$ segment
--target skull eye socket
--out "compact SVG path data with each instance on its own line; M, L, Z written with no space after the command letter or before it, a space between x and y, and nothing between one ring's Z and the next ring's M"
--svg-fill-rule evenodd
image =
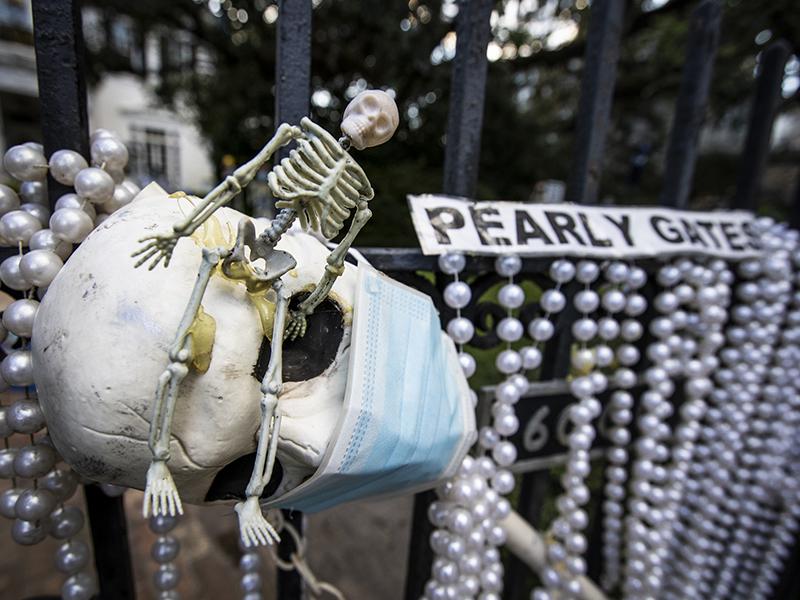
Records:
M391 125L387 116L382 114L376 119L376 130L378 133L382 133L386 131Z
M325 299L307 319L307 328L304 336L293 340L285 340L283 344L283 355L282 376L284 382L292 382L305 381L321 375L333 362L336 357L344 332L344 324L342 312L338 305L329 299ZM260 382L263 378L269 363L271 352L271 344L269 339L264 337L252 375ZM305 292L292 296L289 310L294 310L309 294Z
M377 99L373 96L365 96L362 102L362 105L366 113L370 115L380 110L380 104Z

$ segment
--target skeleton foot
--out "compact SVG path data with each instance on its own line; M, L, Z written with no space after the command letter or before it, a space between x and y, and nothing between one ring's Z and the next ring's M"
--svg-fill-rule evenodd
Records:
M290 317L285 329L284 340L292 341L297 338L302 338L305 334L307 327L306 313L298 311L290 313Z
M271 545L280 541L280 537L275 529L266 519L262 513L257 496L250 496L244 502L240 502L235 505L235 510L238 516L240 534L243 544L247 547L262 545Z
M168 267L175 247L180 236L174 232L167 234L158 234L143 238L139 241L146 244L131 255L134 257L140 257L134 266L137 268L151 259L153 259L147 269L152 270L162 261L164 262L164 268Z
M183 513L181 500L173 479L165 462L161 460L153 460L148 470L143 505L143 512L145 519L151 512L153 516L164 515L174 516Z

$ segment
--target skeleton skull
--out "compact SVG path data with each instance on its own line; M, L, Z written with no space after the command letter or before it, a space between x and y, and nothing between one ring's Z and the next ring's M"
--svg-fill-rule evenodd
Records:
M151 455L147 440L155 387L197 273L202 247L232 246L241 213L223 207L195 233L177 244L169 269L136 269L129 253L143 235L178 220L196 199L186 196L171 197L152 183L129 205L113 214L81 245L50 286L37 315L32 341L36 385L55 445L66 461L82 474L94 480L143 489ZM183 383L178 396L170 444L170 467L183 500L195 503L242 498L253 463L260 418L260 380L268 361L270 303L250 296L241 282L233 282L214 272L203 301L204 312L216 321L210 365L205 373L192 372ZM281 397L283 416L278 449L279 467L263 497L290 489L314 472L323 456L339 416L345 389L357 268L346 263L344 273L334 284L330 298L309 317L309 330L303 338L284 344L284 386ZM298 266L284 277L285 287L295 296L312 289L324 271L329 251L312 236L291 230L276 247L296 257ZM267 222L256 220L258 233Z
M399 124L399 116L397 107L391 96L385 92L378 90L368 90L358 94L347 106L344 112L341 130L350 140L353 147L359 150L379 145L385 142L393 135Z

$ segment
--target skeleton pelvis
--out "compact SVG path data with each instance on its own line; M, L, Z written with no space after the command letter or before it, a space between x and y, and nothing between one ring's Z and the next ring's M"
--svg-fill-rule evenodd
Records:
M203 246L232 246L238 221L245 215L223 207L192 238L180 240L168 268L136 269L130 255L144 235L167 230L190 208L192 197L171 197L152 183L129 205L112 215L77 249L48 290L36 319L33 340L35 380L52 439L64 459L82 474L95 480L142 488L151 454L147 442L157 379L169 362L168 352L195 281ZM189 502L203 502L215 478L233 463L254 452L261 413L259 376L263 371L265 330L271 326L271 296L248 293L245 281L231 281L218 269L211 279L202 304L207 317L213 320L213 336L204 342L204 373L194 367L180 389L172 430L170 467L183 498ZM339 414L345 386L357 268L347 265L343 276L337 280L316 330L310 320L309 338L287 346L283 363L286 382L278 403L283 416L278 453L286 487L311 474L325 451ZM314 285L324 272L328 250L313 237L292 230L277 246L297 259L297 267L283 277L285 288L298 297ZM208 334L209 322L197 325ZM259 233L267 222L255 222ZM239 484L226 481L227 491ZM243 492L248 472L240 483Z

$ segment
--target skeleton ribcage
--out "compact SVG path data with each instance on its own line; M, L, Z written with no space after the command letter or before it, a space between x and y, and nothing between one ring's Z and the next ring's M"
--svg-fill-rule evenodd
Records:
M273 195L282 199L275 203L278 208L291 208L295 210L304 229L313 228L329 240L337 235L359 200L371 200L373 191L362 169L331 135L305 117L300 124L306 136L298 141L298 146L268 174L268 182Z

